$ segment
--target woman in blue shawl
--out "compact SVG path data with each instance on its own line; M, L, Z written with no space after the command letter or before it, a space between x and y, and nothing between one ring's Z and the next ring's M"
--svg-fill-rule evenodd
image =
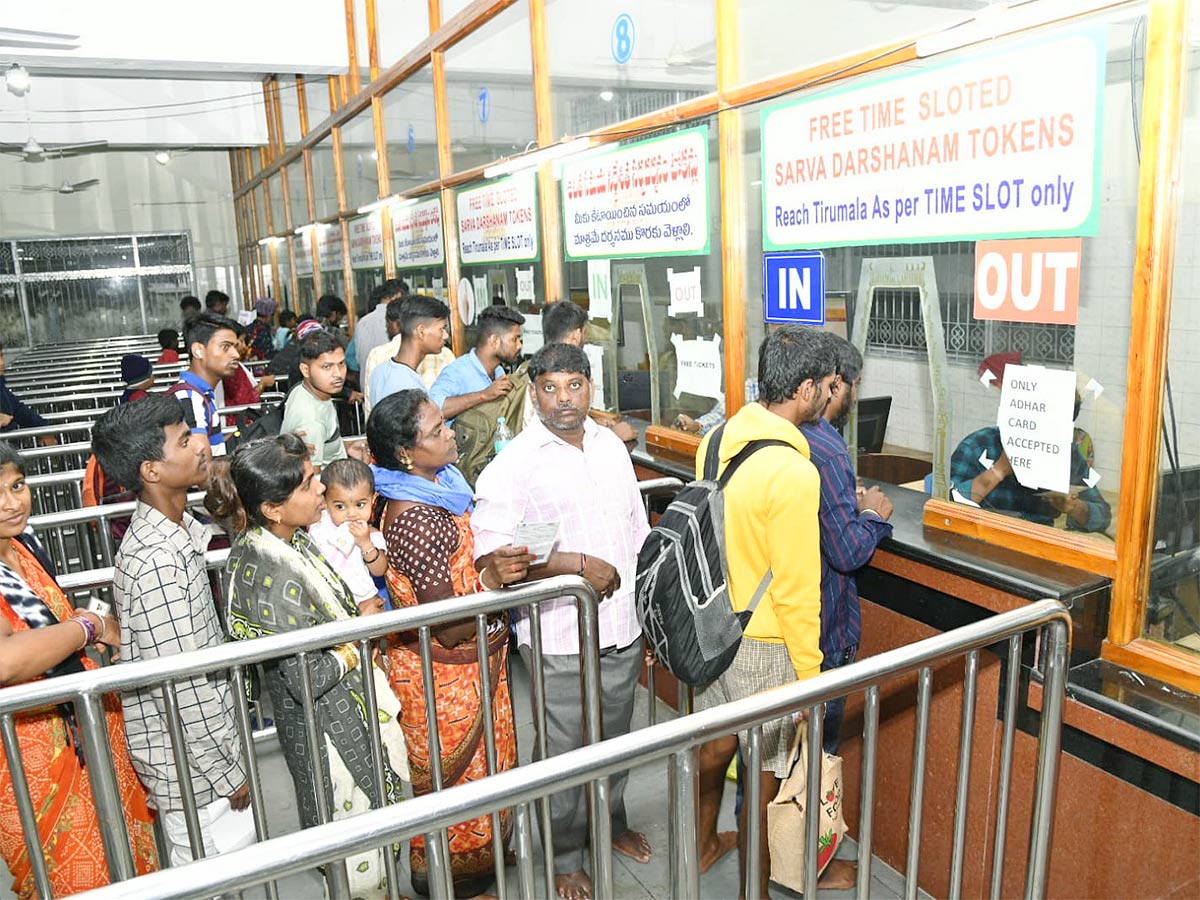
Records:
M482 571L475 569L473 538L469 522L473 491L455 466L458 454L453 430L446 425L440 410L422 390L406 390L387 396L372 409L367 425L367 439L373 456L376 489L386 500L380 527L386 541L390 569L386 575L393 607L411 606L492 589L523 579L533 558L521 548L502 547ZM432 656L442 776L446 786L473 781L488 776L481 697L481 677L474 619L433 630ZM406 739L413 790L419 796L432 790L427 719L423 691L423 673L416 633L401 633L389 648L389 681L401 705L401 726ZM485 890L493 881L495 861L491 816L484 816L449 828L450 859L456 896L472 896ZM498 772L516 765L516 743L506 666L508 630L506 617L498 614L489 624L487 654ZM410 842L410 866L414 890L426 895L429 890L424 841L418 837ZM511 824L507 811L501 814L502 843L510 836Z

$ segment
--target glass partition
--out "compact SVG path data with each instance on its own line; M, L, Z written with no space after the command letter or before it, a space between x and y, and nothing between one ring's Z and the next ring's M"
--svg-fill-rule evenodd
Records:
M291 238L292 263L297 277L297 297L296 310L301 315L314 313L316 300L314 282L314 274L309 233L307 231Z
M321 286L320 295L332 294L350 302L345 296L343 245L340 223L322 224L317 230L317 235Z
M303 159L301 158L289 164L286 168L289 200L293 227L298 227L311 221L308 207L307 194L307 186Z
M391 193L403 194L415 187L436 179L439 175L437 139L431 66L425 66L410 78L384 95L382 100L390 187Z
M274 285L270 286L277 302L277 312L286 309L292 309L293 295L291 280L291 266L289 254L289 243L285 241L275 243L275 267L278 274L278 293L274 293Z
M390 67L429 35L428 3L423 0L389 0L389 2L376 4L376 23L377 43L381 68ZM443 4L443 17L445 17L445 4Z
M277 80L283 135L285 147L294 144L303 136L300 125L300 108L296 76L278 75Z
M372 111L370 106L365 110L340 129L345 198L345 205L349 211L374 202L380 197Z
M316 217L320 219L331 217L339 213L336 174L333 151L332 137L327 137L311 149L313 183Z
M711 0L645 4L635 8L623 0L598 0L582 4L572 0L546 0L547 51L553 109L552 117L555 138L582 134L672 105L716 90L715 2Z
M324 76L309 76L304 79L304 93L308 128L311 132L323 121L328 118L331 112L331 105L328 78Z
M537 146L533 99L528 0L519 1L445 52L446 89L450 123L449 131L455 171L461 171L524 151L527 146Z
M970 19L985 5L971 0L943 0L927 3L880 2L873 0L755 0L737 4L738 82L757 80L867 50L880 45L895 43ZM822 27L810 27L818 20Z
M266 184L269 197L269 206L271 213L270 234L286 234L285 204L288 200L285 196L281 177L277 175L267 180Z

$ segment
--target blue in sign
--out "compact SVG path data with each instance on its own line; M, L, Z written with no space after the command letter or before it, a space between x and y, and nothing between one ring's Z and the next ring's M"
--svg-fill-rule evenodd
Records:
M486 124L490 116L490 95L487 87L481 87L476 99L476 108L479 121Z
M415 138L415 127L410 123L407 130L407 150L411 155L415 150L416 143Z
M825 324L825 261L821 251L796 251L763 254L764 322L821 325Z
M611 34L611 51L613 58L617 64L625 64L631 59L634 47L635 29L632 17L626 13L622 13L615 20Z

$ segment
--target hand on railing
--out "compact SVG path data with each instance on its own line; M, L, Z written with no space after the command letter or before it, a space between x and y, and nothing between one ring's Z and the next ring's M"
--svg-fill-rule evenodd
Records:
M583 557L583 566L581 574L598 592L601 600L611 597L621 587L621 581L619 573L614 566L599 557L593 556L584 556Z

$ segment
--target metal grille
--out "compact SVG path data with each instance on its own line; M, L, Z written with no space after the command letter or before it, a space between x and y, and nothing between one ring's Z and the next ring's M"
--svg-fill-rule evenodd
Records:
M194 290L190 236L184 233L39 240L0 241L0 337L10 346L102 338L151 331L177 322L179 297Z
M908 256L933 256L937 270L939 301L948 361L973 365L994 352L1020 351L1024 362L1073 366L1074 326L986 321L974 318L973 274L974 270L974 244L969 242L839 248L826 251L831 271L844 276L844 292L852 306L863 259ZM867 349L876 356L925 359L927 354L919 291L914 288L880 288L873 291L871 320L867 336Z

